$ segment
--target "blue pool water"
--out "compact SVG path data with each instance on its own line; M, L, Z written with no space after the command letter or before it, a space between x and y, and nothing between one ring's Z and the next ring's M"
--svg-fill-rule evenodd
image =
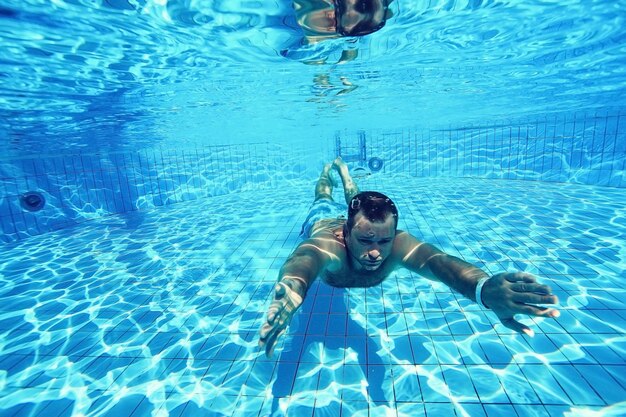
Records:
M114 216L25 241L2 252L0 271L3 277L0 323L3 335L0 364L2 415L187 415L236 416L267 415L278 408L288 415L382 415L536 416L623 415L626 411L625 335L626 321L623 242L626 230L622 190L574 185L467 179L380 178L375 175L360 179L363 188L384 189L399 203L401 227L491 272L520 269L534 273L552 285L560 300L560 319L524 319L537 331L534 339L516 335L497 323L496 317L441 285L400 269L380 286L367 289L335 289L316 282L273 360L257 349L257 335L278 269L298 242L299 229L311 197L312 181L295 181L278 187L269 201L266 192L251 191L153 210Z
M0 0L0 319L0 416L210 416L417 416L626 417L626 48L626 5L618 1L392 1L394 15L382 30L367 37L303 45L288 2L160 0L26 0L14 4ZM519 270L537 275L559 298L559 319L519 318L535 330L534 338L517 335L497 322L495 315L437 283L399 269L379 286L366 289L337 289L316 281L272 359L256 346L279 268L297 245L321 166L339 155L348 161L361 189L382 191L394 199L400 211L399 227L491 273ZM336 63L345 49L359 52L354 62Z

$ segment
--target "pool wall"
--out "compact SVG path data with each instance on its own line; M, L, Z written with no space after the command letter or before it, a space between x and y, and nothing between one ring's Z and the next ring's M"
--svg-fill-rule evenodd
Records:
M583 113L510 121L500 121L488 124L477 124L441 129L407 129L394 131L366 132L368 157L377 157L385 161L382 172L403 172L418 177L458 177L491 178L573 183L614 187L626 187L625 163L626 159L626 113ZM341 142L354 149L362 134L343 132Z
M0 242L9 243L104 216L245 191L268 189L304 178L315 179L324 161L339 155L368 171L374 166L381 173L402 173L418 177L467 177L575 183L626 188L626 112L581 112L571 114L477 124L439 129L404 129L372 131L339 131L325 142L295 148L269 143L188 147L177 148L172 146L127 152L77 152L60 155L40 155L0 161L1 194L0 207ZM20 204L20 196L30 191L41 192L47 203L40 211L27 211ZM370 164L376 157L382 164Z

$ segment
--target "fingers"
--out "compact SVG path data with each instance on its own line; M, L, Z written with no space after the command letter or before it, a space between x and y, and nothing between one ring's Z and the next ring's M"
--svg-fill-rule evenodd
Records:
M272 356L276 342L286 331L288 324L293 313L299 306L302 302L302 297L283 283L278 283L275 287L274 298L268 310L266 321L262 326L259 332L259 347L265 348L267 357Z
M279 338L286 332L287 328L287 324L286 320L282 319L274 324L267 323L262 326L259 333L259 347L261 348L265 347L267 357L271 357L276 343Z
M287 287L282 283L278 283L275 287L274 299L271 304L268 310L267 317L267 321L269 324L273 324L277 317L281 317L285 314L285 310L288 309L290 300L288 298ZM289 314L288 310L286 313ZM287 295L287 299L285 298Z
M266 324L262 326L260 331L259 346L261 348L265 347L266 355L268 358L272 355L275 345L278 339L281 335L285 333L287 326L285 325L272 325Z
M261 328L259 333L261 339L267 339L272 332L277 328L284 326L288 319L288 314L285 310L284 306L277 304L273 303L270 307L267 316L266 322Z
M513 282L509 287L513 292L510 299L514 302L513 310L516 314L519 313L542 317L559 317L560 313L556 310L543 307L539 307L533 304L558 304L559 301L557 296L552 294L552 289L547 285L540 284L533 281L527 276L525 279Z
M512 318L501 319L502 324L508 328L509 328L519 333L525 334L529 336L529 337L533 337L535 333L534 332L534 331L527 326L517 321Z
M552 289L547 285L540 284L535 282L532 283L528 282L523 282L519 281L511 284L510 287L513 291L520 292L526 292L531 293L544 294L548 295L552 293Z
M270 358L273 354L276 343L279 337L281 337L286 331L286 326L279 331L274 334L271 339L267 341L267 343L265 347L266 357Z
M558 303L558 297L552 294L550 286L538 283L534 275L523 272L505 272L493 276L491 280L493 285L483 287L483 300L496 314L500 319L503 325L519 333L525 334L531 337L535 335L533 330L514 319L515 314L522 314L539 317L556 318L560 316L559 310L541 305ZM487 295L489 301L484 300Z
M536 277L533 275L528 273L522 272L517 272L513 273L509 273L497 274L499 275L503 275L506 280L510 282L520 282L518 281L529 283L533 283L537 281Z
M285 284L281 283L277 283L277 284L275 287L275 299L282 299L286 293Z
M545 307L540 307L532 305L526 304L516 304L513 310L514 314L523 314L540 317L557 317L561 315L557 310Z
M526 304L558 304L558 297L554 295L543 295L531 292L521 293L516 292L512 294L511 298L515 303Z
M267 317L267 323L272 324L276 321L276 318L280 318L284 313L286 307L285 303L284 303L279 300L274 300L271 304L268 310Z

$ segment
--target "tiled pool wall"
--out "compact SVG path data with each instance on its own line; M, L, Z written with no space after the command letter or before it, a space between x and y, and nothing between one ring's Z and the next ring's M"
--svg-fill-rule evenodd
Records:
M357 154L360 140L363 136L367 145L365 163L374 158L380 158L383 162L381 172L404 172L417 177L466 177L563 182L626 188L626 112L609 113L578 113L540 118L471 125L441 129L408 129L393 131L339 133L335 142L349 155Z
M0 207L0 242L12 242L105 216L249 190L268 188L281 182L314 174L307 172L307 165L319 170L319 164L310 161L311 150L295 148L288 153L273 144L258 144L209 146L190 149L152 149L133 152L82 153L54 156L44 155L8 161L0 161L1 194ZM32 212L22 207L21 196L30 191L40 192L47 202L41 211Z
M77 153L62 155L43 155L0 161L0 242L8 243L73 225L99 217L243 191L265 189L303 178L314 179L319 173L322 163L338 154L367 170L389 173L403 173L419 177L469 177L568 182L626 188L626 112L582 113L441 129L403 129L380 131L340 131L334 137L316 144L286 146L269 143L141 150L133 152ZM40 192L47 202L42 210L33 213L22 207L21 196L30 191Z

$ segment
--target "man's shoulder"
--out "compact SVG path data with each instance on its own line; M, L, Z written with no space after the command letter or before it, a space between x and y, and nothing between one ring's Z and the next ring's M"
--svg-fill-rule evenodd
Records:
M320 251L326 255L331 255L332 261L334 262L341 261L345 256L345 245L343 239L342 227L324 227L318 230L315 230L312 236L303 241L299 246L312 247L316 250Z
M393 255L403 257L416 248L416 246L420 245L422 242L409 233L403 230L397 230L396 235L394 241L392 252Z
M415 237L408 232L400 229L399 228L396 232L395 239L394 237L394 242L403 242L411 240L413 241L417 240Z
M332 219L332 220L325 219L317 222L315 224L311 229L311 235L303 242L312 241L328 242L333 243L335 242L343 244L343 220Z

